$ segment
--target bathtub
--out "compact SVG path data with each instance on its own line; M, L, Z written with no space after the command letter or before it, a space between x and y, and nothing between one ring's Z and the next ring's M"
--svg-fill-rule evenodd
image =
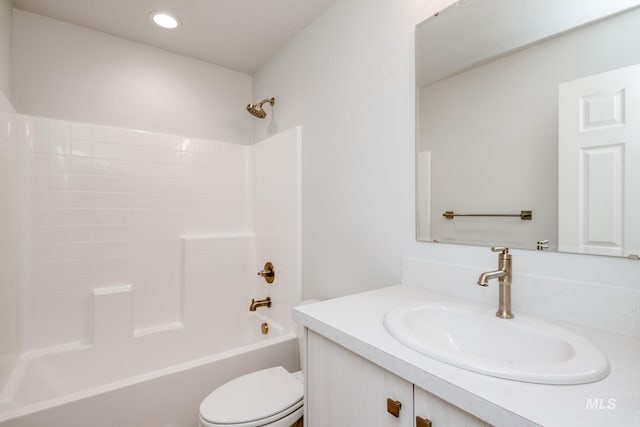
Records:
M233 378L255 370L281 365L290 371L298 370L297 341L296 334L288 331L257 313L243 313L236 318L227 320L233 325L233 332L224 332L227 328L217 328L215 339L189 334L179 324L169 330L131 339L131 346L108 348L76 343L23 354L18 361L0 395L0 427L130 427L197 427L200 402L214 389ZM269 334L261 334L261 323L269 321Z

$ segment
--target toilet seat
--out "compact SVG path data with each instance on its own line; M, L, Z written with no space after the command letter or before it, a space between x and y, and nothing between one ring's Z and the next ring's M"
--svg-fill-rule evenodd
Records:
M237 378L221 386L204 399L200 407L200 420L203 426L216 427L220 426L231 427L256 427L275 422L284 418L291 419L293 423L302 415L303 397L303 386L298 378L281 367L276 367L254 372Z

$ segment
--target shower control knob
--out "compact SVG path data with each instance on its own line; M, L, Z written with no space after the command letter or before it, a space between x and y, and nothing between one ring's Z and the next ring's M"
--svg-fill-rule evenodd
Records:
M274 281L275 277L275 273L273 264L271 262L267 262L264 266L263 270L258 272L257 275L263 277L266 281L266 282L270 284Z

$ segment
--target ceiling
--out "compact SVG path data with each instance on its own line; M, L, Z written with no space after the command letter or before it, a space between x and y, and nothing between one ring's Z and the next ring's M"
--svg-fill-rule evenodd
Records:
M333 0L13 0L14 7L70 23L87 27L116 36L147 44L245 73L253 73L300 31L322 13ZM176 30L168 30L155 26L148 15L153 11L164 11L176 16L181 24Z

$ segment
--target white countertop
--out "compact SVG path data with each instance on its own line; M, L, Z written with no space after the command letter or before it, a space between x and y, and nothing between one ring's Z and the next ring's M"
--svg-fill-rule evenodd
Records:
M457 368L423 355L396 341L383 326L384 315L390 309L415 302L452 302L460 300L449 296L403 285L399 285L294 308L294 319L306 327L426 390L492 424L509 427L538 425L549 426L589 426L640 427L640 339L623 336L559 322L548 321L571 330L587 338L605 353L611 365L611 373L604 379L594 383L578 385L547 385L527 383L496 378Z

